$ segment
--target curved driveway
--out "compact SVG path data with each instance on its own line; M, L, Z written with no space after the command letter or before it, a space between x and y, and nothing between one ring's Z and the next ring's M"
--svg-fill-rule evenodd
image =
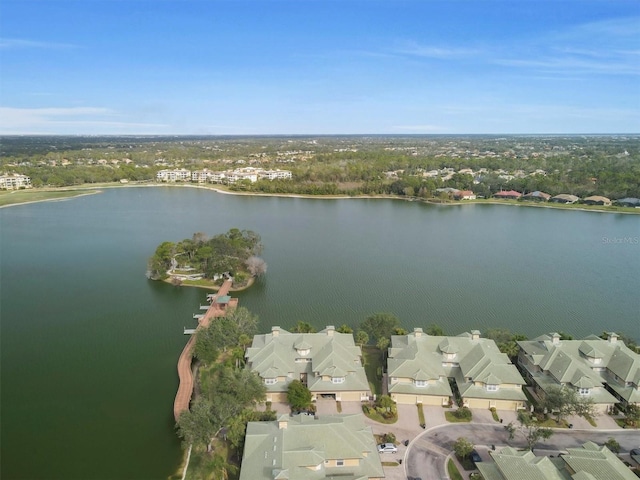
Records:
M507 433L502 425L469 423L444 425L432 428L422 433L410 443L405 454L404 466L406 475L410 477L419 477L423 479L449 479L446 469L446 460L453 450L453 444L460 437L464 437L476 445L489 446L494 445L498 448L506 446L522 447L526 446L526 442L518 436L510 441ZM589 440L601 445L606 442L608 438L613 437L619 442L622 451L627 451L633 448L637 448L640 441L640 433L636 430L576 430L554 429L554 434L549 440L539 442L534 450L539 449L554 451L563 451L569 448L579 447Z

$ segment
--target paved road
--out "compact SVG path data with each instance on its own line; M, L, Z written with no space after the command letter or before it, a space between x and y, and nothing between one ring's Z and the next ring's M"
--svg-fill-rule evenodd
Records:
M476 445L490 446L494 445L498 448L506 446L523 447L527 445L523 438L518 436L510 441L502 425L488 424L470 424L460 425L446 425L435 427L424 432L414 439L407 448L404 461L407 477L420 477L424 479L445 479L449 478L446 472L446 458L453 450L453 443L460 437L464 437ZM555 451L580 446L589 440L602 445L612 436L620 443L621 451L627 451L640 445L640 432L631 430L610 430L606 431L556 429L554 434L548 441L538 443L537 448Z

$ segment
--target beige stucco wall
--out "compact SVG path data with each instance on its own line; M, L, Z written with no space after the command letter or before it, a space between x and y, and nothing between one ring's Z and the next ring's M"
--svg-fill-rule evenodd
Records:
M441 406L444 404L448 404L449 400L448 397L425 395L406 394L396 393L392 393L391 396L394 401L399 404L407 404L414 405L418 403L421 403L426 406Z
M502 400L495 400L472 398L463 398L463 402L470 408L488 409L494 407L498 410L507 410L514 411L520 409L524 407L524 403L522 401Z
M287 394L283 392L267 392L266 395L266 401L275 402L282 402L286 403L287 401Z

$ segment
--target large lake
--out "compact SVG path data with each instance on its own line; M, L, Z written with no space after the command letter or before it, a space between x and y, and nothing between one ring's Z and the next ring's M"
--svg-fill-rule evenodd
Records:
M178 241L200 231L215 235L234 227L254 230L263 237L267 277L239 296L240 304L259 314L264 331L277 324L287 329L301 319L319 328L346 323L353 326L374 312L387 311L397 315L407 329L437 323L452 335L468 330L502 327L531 336L559 330L579 336L613 330L640 338L640 216L491 205L439 206L388 200L333 200L231 196L192 188L122 188L66 201L17 206L0 210L2 479L164 479L174 471L181 458L180 444L174 433L172 406L177 384L176 361L186 341L182 326L195 326L192 315L205 300L205 290L174 287L145 279L146 260L162 240Z

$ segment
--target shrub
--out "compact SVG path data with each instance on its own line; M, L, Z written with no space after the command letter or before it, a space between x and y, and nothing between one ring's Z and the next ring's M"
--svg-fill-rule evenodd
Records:
M466 407L460 407L454 412L453 413L455 417L459 419L464 420L470 421L472 417L472 413L470 409Z
M384 434L384 443L396 443L396 436L392 433L388 433Z

